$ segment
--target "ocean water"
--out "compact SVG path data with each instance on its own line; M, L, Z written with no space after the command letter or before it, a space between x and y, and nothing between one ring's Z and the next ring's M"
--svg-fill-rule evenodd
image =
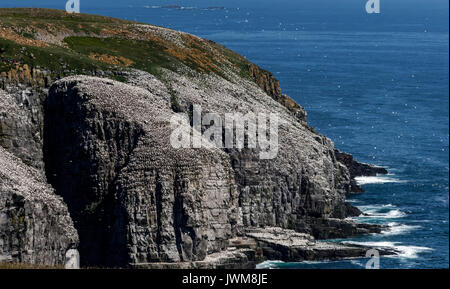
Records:
M449 268L449 254L449 66L448 0L381 0L381 14L366 14L364 0L317 0L293 1L284 0L162 1L126 0L112 1L81 1L81 11L150 23L188 32L219 42L244 55L253 62L274 73L280 81L284 93L291 96L307 109L309 122L318 131L330 137L339 149L353 154L357 160L387 167L390 173L386 176L358 178L367 192L353 197L348 201L372 216L356 219L362 222L386 224L390 228L383 233L338 241L370 245L374 247L394 247L402 253L396 257L380 257L380 268ZM339 261L319 262L285 263L274 260L260 264L260 268L365 268L366 258ZM0 7L43 7L64 9L65 1L49 0L33 1L1 0ZM180 4L184 9L169 9L160 7L169 4ZM205 9L214 6L222 8Z

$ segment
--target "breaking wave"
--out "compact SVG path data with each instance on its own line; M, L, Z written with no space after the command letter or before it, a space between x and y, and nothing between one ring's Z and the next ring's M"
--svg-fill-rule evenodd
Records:
M411 231L416 230L421 228L421 226L417 226L411 225L402 224L394 222L392 222L388 224L388 229L383 231L382 232L383 235L401 235L407 233Z
M279 268L277 267L281 264L284 264L285 262L277 260L273 260L275 261L266 261L256 265L256 269L272 269Z
M358 185L376 184L395 183L404 183L405 181L397 179L398 178L393 178L392 175L381 175L377 176L367 176L355 177L355 181L356 181Z
M380 248L393 249L398 252L398 256L391 256L394 257L399 257L411 259L419 257L418 254L425 252L433 251L433 249L427 247L402 245L398 242L362 242L350 241L346 241L342 243L352 244L370 247L375 249Z
M365 215L360 216L359 218L364 219L391 219L402 218L406 216L406 213L403 212L391 204L386 204L388 205L378 205L358 206L358 207Z

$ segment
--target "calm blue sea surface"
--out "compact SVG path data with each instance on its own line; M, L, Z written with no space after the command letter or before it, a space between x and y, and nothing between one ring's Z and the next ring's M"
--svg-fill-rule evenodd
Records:
M365 0L300 0L198 1L146 1L142 0L120 1L81 1L81 12L99 14L146 22L188 32L217 41L244 55L250 60L273 72L280 81L283 91L308 109L310 125L333 140L337 148L353 154L359 161L368 162L387 167L390 174L384 177L359 179L367 192L350 200L354 205L371 214L371 218L360 218L359 221L386 224L391 228L382 234L366 236L344 241L381 246L394 247L403 253L399 257L381 258L381 268L449 268L449 262L449 84L449 58L448 1L444 0L381 0L381 15L365 14ZM287 268L364 268L366 259L355 259L335 262L292 263L266 262L259 267ZM49 0L33 1L0 0L0 7L43 7L64 9L65 1ZM185 9L167 9L160 6L179 3ZM224 7L219 9L204 9L212 6Z

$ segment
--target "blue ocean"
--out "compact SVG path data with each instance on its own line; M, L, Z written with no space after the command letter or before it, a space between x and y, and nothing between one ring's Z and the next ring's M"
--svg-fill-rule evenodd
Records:
M155 1L145 0L93 1L81 0L81 12L105 15L154 24L188 32L219 42L247 57L251 61L274 73L280 81L283 91L306 108L310 125L333 140L338 149L353 154L357 160L386 167L390 173L386 176L358 178L366 192L348 199L351 203L370 215L355 221L385 224L390 228L379 234L337 241L396 248L401 254L395 257L380 257L380 268L449 268L449 17L449 2L445 0L380 0L380 14L367 14L365 8L366 0L243 0ZM345 261L285 263L274 260L260 264L259 268L365 268L366 259L353 259ZM40 7L64 9L66 0L1 0L0 7ZM180 7L164 8L168 4L178 4Z

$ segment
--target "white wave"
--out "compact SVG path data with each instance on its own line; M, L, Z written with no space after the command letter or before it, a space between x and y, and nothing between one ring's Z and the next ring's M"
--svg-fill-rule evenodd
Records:
M377 176L367 176L355 177L355 179L358 185L376 184L395 183L401 183L406 182L396 178L390 177L393 175L381 175Z
M402 218L406 216L406 213L402 212L401 210L397 209L390 210L386 212L380 212L380 209L370 209L366 210L362 210L365 215L358 217L361 218L365 218L384 219L391 219Z
M358 206L359 209L365 212L365 211L382 210L380 209L391 208L396 208L396 206L391 204L371 204L373 205L368 205Z
M368 219L366 218L381 219L392 219L401 218L406 216L406 213L405 213L398 209L395 205L389 204L376 204L378 205L374 205L356 206L366 215L362 215L358 218Z
M382 232L383 235L399 235L404 234L411 231L416 230L421 228L421 226L417 226L411 225L402 224L394 222L388 224L388 229L383 231Z
M278 260L274 260L272 261L265 261L261 263L256 265L256 269L270 269L277 268L277 265L285 263L285 262Z
M350 241L346 241L342 243L352 244L364 246L376 249L376 248L380 248L393 249L398 252L398 256L393 256L391 257L412 258L418 258L420 253L434 250L432 248L416 246L398 245L402 243L396 242L387 242L383 241L377 242L362 242Z
M387 205L382 205L383 208L390 207L395 207L395 205L389 204L385 204Z
M364 268L365 266L365 264L359 260L357 259L350 259L350 263L357 266L362 267Z

